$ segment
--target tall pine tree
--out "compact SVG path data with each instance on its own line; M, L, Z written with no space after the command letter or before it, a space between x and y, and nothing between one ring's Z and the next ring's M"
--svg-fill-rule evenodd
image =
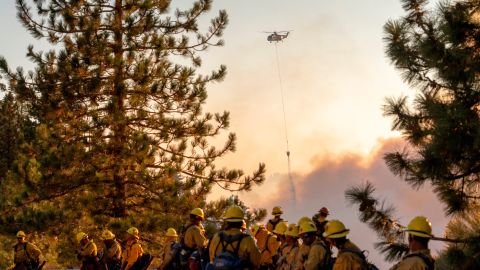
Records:
M162 229L174 219L178 223L194 207L203 206L207 195L217 186L229 190L248 190L264 180L264 164L249 177L237 169L217 168L214 161L235 150L236 137L233 133L227 134L224 146L214 144L229 126L229 113L204 113L202 109L207 97L207 84L223 80L226 72L224 65L209 75L196 74L201 62L200 54L211 47L223 45L221 37L228 21L226 11L220 11L203 33L198 22L212 7L212 0L196 0L190 9L172 11L168 0L17 0L18 18L35 38L49 40L53 49L47 53L37 51L30 45L27 56L35 63L35 71L25 73L22 69L12 70L3 57L0 61L0 67L4 77L9 82L8 89L29 113L29 117L35 125L35 136L17 157L18 165L12 171L13 177L1 183L0 188L5 197L0 203L0 228L4 231L37 230L71 238L76 231L109 228L120 232L132 225L138 226L144 235Z
M387 153L384 158L390 170L415 189L429 182L439 199L444 203L446 215L454 215L459 219L451 224L449 230L460 224L473 224L460 218L468 217L478 211L480 178L480 0L445 1L438 4L435 10L427 10L428 0L402 0L403 7L407 13L403 18L390 21L384 26L385 32L386 52L395 67L400 71L405 82L417 91L412 103L407 96L387 99L384 109L385 115L393 118L393 129L401 132L407 143L405 150ZM358 204L361 220L369 224L378 234L381 241L377 245L378 249L385 253L387 261L397 260L408 250L402 232L404 228L393 215L394 207L388 207L373 197L374 187L370 184L361 186L353 187L346 192L347 199L352 203ZM449 235L456 239L436 239L451 243L441 256L441 269L461 269L458 262L462 261L466 267L479 266L477 256L480 252L477 230L459 232Z
M406 151L389 153L385 159L391 171L400 176L408 183L415 187L420 186L426 182L430 182L439 198L445 204L447 215L465 210L480 198L478 191L480 184L480 119L479 115L480 95L480 1L476 0L447 2L440 3L436 12L426 12L427 0L403 0L403 5L408 15L396 21L390 21L385 25L387 49L387 54L397 69L401 71L405 81L414 87L418 92L413 102L413 106L409 106L407 97L390 98L385 106L385 114L393 118L393 128L401 132L411 147Z

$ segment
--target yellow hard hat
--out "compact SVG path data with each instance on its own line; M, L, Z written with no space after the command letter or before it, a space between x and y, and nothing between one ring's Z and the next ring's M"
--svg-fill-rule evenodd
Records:
M284 221L279 222L277 225L276 224L274 231L273 229L273 233L281 235L285 235L284 234L287 229L288 225L288 223Z
M110 230L105 230L103 231L101 236L103 240L112 240L116 237L115 236Z
M298 230L299 232L298 226L295 225L297 224L289 224L287 230L285 231L285 235L287 236L296 237L294 238L298 237Z
M204 219L204 213L202 209L200 208L196 208L194 209L189 213L192 215L193 215L200 217L203 221Z
M276 206L274 207L273 207L272 211L272 215L279 215L283 214L283 211L281 207L280 206Z
M318 231L313 221L308 221L310 222L304 222L299 225L299 230L298 234L301 235L305 233L314 232Z
M405 230L407 232L411 235L419 236L420 237L429 238L433 237L432 232L432 227L431 223L426 217L422 216L418 216L414 218L410 221L410 222Z
M256 235L260 230L265 228L263 224L254 224L250 229L251 234L254 238Z
M329 238L339 238L344 237L348 234L350 230L346 228L344 224L341 221L337 220L330 220L325 226L325 231L323 234L324 237Z
M244 220L244 211L239 206L233 205L228 208L224 215L224 220L228 222L240 222Z
M127 233L136 237L139 237L139 230L135 227L130 227L127 231Z
M82 240L87 238L88 236L87 234L83 232L80 232L76 234L76 241L80 243Z
M16 235L17 238L26 237L26 235L24 231L18 231Z
M311 218L310 218L306 216L303 217L298 220L298 226L301 226L301 224L306 222L310 222L312 221Z
M172 228L168 228L166 234L166 236L171 237L178 237L176 230Z

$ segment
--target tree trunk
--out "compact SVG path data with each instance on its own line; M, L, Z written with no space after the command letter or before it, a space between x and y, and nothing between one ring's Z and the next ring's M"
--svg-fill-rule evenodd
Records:
M112 96L113 116L112 130L113 132L113 182L114 180L113 216L120 217L126 216L126 186L124 177L121 173L123 164L122 159L124 145L126 142L126 134L124 100L125 93L123 67L123 38L122 21L123 17L122 0L115 0L115 18L113 26L114 38L113 51L114 49L114 73L113 90L114 92Z

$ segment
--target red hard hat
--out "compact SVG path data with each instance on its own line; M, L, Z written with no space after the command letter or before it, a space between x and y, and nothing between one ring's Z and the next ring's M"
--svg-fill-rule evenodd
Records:
M319 213L327 215L329 215L329 209L325 207L322 207L319 211Z

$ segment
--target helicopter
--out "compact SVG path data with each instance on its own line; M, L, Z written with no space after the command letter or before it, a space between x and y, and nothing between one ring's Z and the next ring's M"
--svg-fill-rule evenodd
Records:
M267 41L272 42L276 42L283 41L283 39L287 38L289 34L292 30L288 30L290 31L282 31L276 32L278 31L268 32L264 31L264 33L272 33L267 37Z

